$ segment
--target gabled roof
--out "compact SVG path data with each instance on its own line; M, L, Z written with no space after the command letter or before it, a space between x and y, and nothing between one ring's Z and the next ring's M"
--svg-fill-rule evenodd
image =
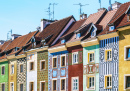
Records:
M8 47L11 42L11 40L6 41L2 46L1 45L0 52L1 52L5 51L7 47Z
M74 16L69 16L69 17L56 21L47 26L39 35L39 37L41 37L43 39L47 38L48 36L52 36L51 37L47 43L45 44L50 45L57 36L61 33L64 28L73 17Z

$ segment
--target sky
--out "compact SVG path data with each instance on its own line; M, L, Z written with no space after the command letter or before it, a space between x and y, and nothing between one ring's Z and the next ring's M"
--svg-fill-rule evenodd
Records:
M40 23L41 19L49 19L48 13L46 12L48 7L49 7L49 3L57 3L57 5L55 7L55 19L57 19L58 20L69 16L72 15L74 16L76 20L79 20L79 15L80 10L78 5L72 5L74 4L78 4L80 3L84 5L85 4L90 4L82 7L82 12L83 12L89 16L89 15L97 12L97 8L98 10L100 7L99 0L0 0L0 40L7 40L7 34L12 28L13 34L18 34L23 35L27 34L31 31L35 31L38 26L40 26ZM109 0L101 0L101 7L108 9L109 5ZM128 0L116 0L117 1L121 3L124 3L130 1ZM50 8L51 12L53 11L52 5ZM112 4L113 2L114 4L115 0L112 0L111 1ZM53 18L52 14L51 17L52 18Z

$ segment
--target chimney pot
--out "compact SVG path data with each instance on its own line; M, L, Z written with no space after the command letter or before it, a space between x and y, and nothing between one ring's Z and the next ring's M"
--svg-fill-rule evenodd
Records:
M80 17L80 19L84 19L87 18L87 14L81 14Z
M116 1L114 2L116 3L112 4L112 11L114 9L118 9L121 5L121 3Z

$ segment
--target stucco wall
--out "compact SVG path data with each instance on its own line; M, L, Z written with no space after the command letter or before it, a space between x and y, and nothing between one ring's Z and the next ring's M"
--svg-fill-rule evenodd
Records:
M1 85L1 83L5 83L5 91L8 91L8 61L4 61L6 62L0 62L0 91L2 90ZM4 66L5 66L5 74L3 75L1 75L1 67Z

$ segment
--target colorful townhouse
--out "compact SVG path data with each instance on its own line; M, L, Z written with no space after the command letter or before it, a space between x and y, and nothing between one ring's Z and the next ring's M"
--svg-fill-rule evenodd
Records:
M114 18L117 17L118 14L116 13L118 12L120 8L119 8L121 5L122 4L118 2L114 2L116 3L112 4L112 10L114 11L110 11L111 13L109 18L109 22L102 32L98 35L98 38L100 42L99 45L100 49L99 50L100 55L99 68L99 90L101 91L105 90L114 91L119 90L118 87L119 86L118 84L119 74L120 76L119 71L119 38L117 30L115 28L119 22L117 20L114 25L114 23L110 24L111 20L112 22ZM118 9L117 11L115 10Z
M81 45L83 46L83 69L84 67L83 72L83 91L91 91L91 90L95 91L99 91L99 60L100 62L99 57L100 57L99 50L99 39L97 38L98 34L100 34L101 31L104 30L105 26L106 27L110 20L113 16L116 13L117 9L112 10L108 11L99 24L93 24L93 22L88 30L88 34L82 39ZM98 18L100 17L96 16L94 16Z
M122 4L115 15L114 14L113 20L110 20L112 21L108 24L113 24L113 27L114 25L116 30L117 30L119 37L119 47L118 45L119 49L118 51L119 57L118 56L119 60L118 58L119 62L119 66L118 71L119 69L118 73L119 75L118 79L118 82L117 82L119 86L118 87L119 91L130 91L130 69L129 65L130 63L129 59L130 55L129 53L130 53L129 47L130 49L130 43L128 42L130 39L130 25L129 27L130 23L130 2L128 2L123 4ZM114 72L117 70L113 69ZM116 65L117 64L113 65L116 66ZM115 56L117 56L116 54Z
M50 70L52 70L51 73L50 77L52 78L52 87L53 89L50 91L54 91L54 89L57 91L68 91L68 80L69 82L68 77L68 52L67 48L65 44L71 37L71 36L73 33L74 30L79 28L84 22L87 19L81 19L83 20L75 21L69 26L69 27L60 37L55 44L51 45L48 50L50 54L49 59L51 60L51 64L52 66ZM65 35L69 33L72 33L72 34L71 34L68 36ZM56 82L56 86L54 86L55 84Z

